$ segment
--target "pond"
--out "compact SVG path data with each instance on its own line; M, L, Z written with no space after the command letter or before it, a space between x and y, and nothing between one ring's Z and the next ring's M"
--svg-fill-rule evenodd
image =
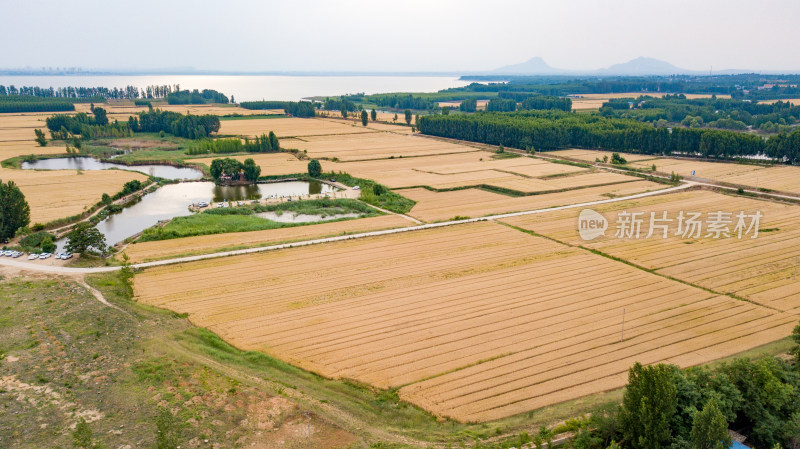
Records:
M276 212L267 212L257 213L256 216L267 219L271 221L285 223L308 223L312 222L336 220L346 218L356 218L361 215L358 213L346 213L330 215L306 214L298 214L290 211L279 214Z
M165 185L154 192L145 195L135 203L125 208L122 212L110 216L97 224L97 228L104 234L108 245L114 245L155 225L164 220L169 220L176 217L192 215L188 206L202 201L209 202L238 201L265 198L275 198L332 192L337 189L329 185L317 182L289 181L245 186L218 186L211 182L188 182ZM65 238L57 242L60 251L66 243Z
M91 157L69 157L67 158L60 158L40 159L33 162L23 162L21 166L24 169L57 170L82 170L86 171L95 170L119 169L124 170L137 171L148 175L170 180L185 179L199 179L203 177L203 172L199 169L184 167L176 167L163 164L129 165L101 161Z

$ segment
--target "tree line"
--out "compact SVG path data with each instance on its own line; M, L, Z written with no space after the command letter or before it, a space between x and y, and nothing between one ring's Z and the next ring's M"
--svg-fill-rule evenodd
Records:
M251 101L241 102L239 106L246 109L253 110L283 109L286 113L296 117L303 117L301 118L314 117L316 114L316 109L313 102L305 101L294 102L290 101L265 101Z
M686 126L700 127L705 126L718 128L742 130L748 127L770 131L774 130L774 125L787 126L797 123L800 118L800 106L795 106L789 102L779 101L772 103L759 103L747 100L713 98L687 99L685 95L666 95L662 98L647 96L632 98L613 99L607 102L600 108L600 114L606 117L628 118L643 121L658 123L662 126L666 123L680 123Z
M176 84L175 86L167 85L159 86L153 85L140 89L135 86L127 86L123 88L91 87L74 87L70 86L57 88L52 87L46 88L35 86L28 86L16 87L12 85L8 86L0 85L0 96L9 95L20 95L45 98L90 98L123 99L146 99L163 98L173 92L180 91L180 86Z
M155 109L145 112L141 112L135 117L133 116L129 117L128 126L133 132L162 132L189 139L200 139L209 137L213 133L218 132L220 127L220 121L218 117L213 115L185 115L175 112Z
M268 135L264 134L257 136L252 140L245 138L243 142L240 138L218 139L202 139L189 145L186 153L192 155L213 153L217 154L224 153L252 152L257 153L276 152L280 151L279 139L271 130Z
M556 111L524 111L511 113L480 112L468 115L430 115L421 117L419 121L419 131L425 134L524 149L551 150L576 147L648 154L680 154L705 157L726 158L745 156L766 155L774 159L794 164L800 162L800 130L795 130L790 134L782 133L767 139L754 135L713 129L661 128L638 121Z
M166 95L167 102L172 105L201 104L215 103L228 104L229 100L227 96L215 90L205 89L202 92L196 89L191 91L185 90L172 92Z
M75 107L73 102L68 100L57 98L44 98L25 96L12 95L8 96L0 96L0 113L35 112L51 112L74 111Z

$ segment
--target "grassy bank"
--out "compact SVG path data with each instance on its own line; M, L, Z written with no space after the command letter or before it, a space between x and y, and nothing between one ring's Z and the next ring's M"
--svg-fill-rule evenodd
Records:
M270 220L254 215L259 212L275 212L279 213L290 212L298 214L317 215L327 217L343 214L358 213L360 218L379 215L378 211L358 201L350 199L322 199L282 203L271 205L257 205L250 207L211 209L189 216L175 218L165 226L148 228L137 241L146 241L161 240L202 235L265 230L314 224L316 222L298 223L283 223ZM340 218L325 221L339 221L353 218Z

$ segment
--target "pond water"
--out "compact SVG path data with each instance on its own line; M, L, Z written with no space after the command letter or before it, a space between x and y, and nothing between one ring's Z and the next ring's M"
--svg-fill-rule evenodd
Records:
M323 216L324 215L301 214L297 214L294 212L284 212L280 214L276 212L265 212L261 213L257 213L256 216L277 222L286 223L302 223L335 220L345 218L356 218L361 215L358 213L347 213Z
M106 170L114 168L124 170L137 171L148 175L170 180L181 179L199 179L203 177L202 171L194 168L181 167L159 164L137 165L127 165L116 163L104 162L91 157L71 157L67 158L60 158L42 159L32 162L23 162L21 166L24 169L57 170L65 170L65 169L90 171L91 170Z
M175 217L192 215L188 206L202 201L211 202L236 201L274 197L293 196L332 192L337 190L329 185L316 182L291 181L245 186L218 186L211 182L187 182L163 186L154 192L145 195L134 204L127 207L121 212L113 215L98 223L97 227L105 236L107 245L116 244L164 220L169 220ZM66 243L65 238L57 242L60 251Z

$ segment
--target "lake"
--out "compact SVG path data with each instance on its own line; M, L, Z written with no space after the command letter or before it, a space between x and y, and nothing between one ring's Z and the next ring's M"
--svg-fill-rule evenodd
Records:
M466 86L469 82L461 81L455 76L312 76L244 75L164 75L110 76L66 75L64 76L0 76L0 85L52 87L117 87L122 88L129 85L141 88L151 85L180 85L181 89L213 89L221 92L228 96L234 95L236 102L254 100L287 100L296 101L306 97L317 96L337 96L362 92L367 94L393 92L433 92L448 88Z

